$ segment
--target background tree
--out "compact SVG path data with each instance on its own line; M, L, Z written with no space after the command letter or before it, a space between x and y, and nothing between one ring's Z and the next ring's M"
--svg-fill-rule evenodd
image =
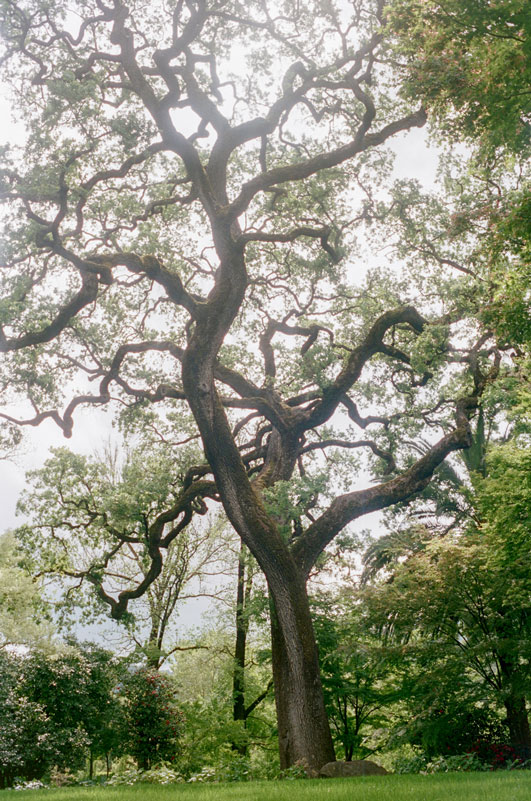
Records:
M15 532L35 573L55 579L55 595L63 586L63 595L56 603L62 618L67 618L84 604L86 613L101 614L107 607L102 601L119 606L130 600L134 602L123 634L128 643L144 652L152 667L158 668L177 645L168 641L168 635L175 634L171 624L178 602L186 598L185 588L195 581L198 585L192 591L195 596L210 589L202 586L208 575L223 569L219 561L226 548L219 522L205 523L202 530L171 525L175 495L172 458L167 449L139 447L120 458L118 454L109 452L100 457L81 456L63 448L55 450L42 468L28 474L29 487L21 497L17 510L30 521ZM163 561L156 579L149 551L149 537L154 528L159 528L166 544Z
M274 777L278 772L278 752L273 694L271 690L271 652L266 619L258 621L256 611L247 610L249 627L246 637L246 654L244 670L244 719L234 717L235 617L234 595L231 591L226 610L219 611L204 624L199 634L200 649L176 652L171 669L175 678L180 706L184 716L179 767L185 775L198 773L205 767L217 769L223 773L235 770L258 771L262 777Z
M325 701L332 727L333 736L345 760L363 759L374 751L365 745L364 740L369 741L374 731L387 726L393 715L392 706L399 696L393 680L394 665L382 652L380 641L364 620L365 615L358 599L345 587L343 592L319 596L313 600L312 606L319 652Z
M462 285L439 296L422 274L414 284L374 273L360 289L349 286L348 268L357 258L353 228L367 218L367 192L390 173L384 145L396 135L424 125L427 113L414 101L397 97L392 77L395 66L380 0L347 6L325 2L275 4L180 0L170 8L116 0L69 5L66 25L62 6L44 8L30 0L1 4L6 76L24 102L29 134L23 154L7 150L1 176L10 234L4 252L2 316L3 388L26 402L25 413L2 412L9 425L36 425L52 419L68 438L79 407L115 405L129 426L156 429L175 444L174 504L146 531L148 574L116 601L93 571L90 575L116 618L125 614L129 600L145 591L162 570L162 552L208 500L221 502L229 520L266 575L272 606L272 654L282 767L301 761L312 770L335 758L323 698L305 581L316 559L341 530L358 517L405 500L424 488L446 456L471 444L470 420L487 385L496 377L500 358L493 333L477 330L477 308ZM367 469L380 480L365 489L318 455L337 448L367 455ZM200 434L205 457L185 470L178 453ZM438 433L420 457L410 443L425 430ZM288 505L271 504L271 492Z
M484 480L476 479L476 507L481 515L476 525L469 523L464 532L435 538L425 531L424 537L417 535L413 551L401 550L402 562L391 568L391 579L384 580L368 590L366 599L374 617L391 641L400 642L421 664L419 686L411 692L421 708L412 727L423 725L430 748L463 748L462 737L451 745L447 727L466 729L457 712L459 705L471 721L478 709L488 716L489 707L504 711L509 740L517 755L526 760L531 750L531 740L526 702L531 688L531 637L529 601L530 581L528 563L521 550L523 537L529 538L529 451L511 444L493 449L489 462L494 472Z
M23 554L13 533L9 531L0 536L0 650L13 646L29 646L41 648L51 647L54 630L49 615L49 608L43 596L41 583L33 578L29 572L22 567Z
M253 593L253 585L256 579L257 567L242 541L239 551L235 617L235 633L233 679L233 722L241 722L244 732L240 732L240 738L236 737L232 744L234 749L243 756L248 756L248 743L246 735L247 725L249 718L258 706L264 701L272 687L271 678L262 691L256 692L251 700L246 693L246 683L249 627L254 613L255 618L263 609L263 594Z
M117 450L108 448L100 457L81 456L65 449L56 449L42 468L28 474L29 487L23 494L17 508L30 522L16 530L36 573L52 578L54 597L62 587L63 595L54 602L64 626L79 626L79 609L84 609L84 621L90 612L98 618L102 613L101 590L119 602L120 594L145 579L150 567L146 533L174 504L171 476L174 463L168 445L159 441L127 450L121 458ZM202 633L176 632L171 618L179 609L179 602L202 595L230 604L235 616L232 719L241 727L218 723L233 739L233 747L243 755L247 755L247 720L271 689L271 683L246 695L247 645L250 618L264 605L263 597L258 605L252 593L259 569L243 545L232 542L228 528L221 519L204 519L203 532L189 526L178 534L165 551L162 571L140 598L133 598L127 623L114 638L124 648L136 647L137 657L146 657L148 667L158 669L163 661L181 651L211 648L204 643ZM229 575L235 572L236 563L235 587L228 587ZM73 547L71 540L73 531L80 533ZM236 592L236 602L229 594Z

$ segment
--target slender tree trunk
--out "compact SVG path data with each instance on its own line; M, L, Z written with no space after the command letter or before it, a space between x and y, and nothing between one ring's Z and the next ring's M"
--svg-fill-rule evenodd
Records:
M288 576L281 577L277 574L269 580L271 611L272 655L279 742L280 765L282 769L299 764L315 775L325 763L336 760L328 720L325 709L319 667L317 649L304 580L298 576L296 581Z
M235 653L233 671L233 721L242 721L244 726L246 721L245 696L245 665L248 624L245 607L246 593L245 546L242 541L239 554L236 608L236 630ZM243 742L232 742L232 748L243 756L247 755L247 744Z
M150 630L147 642L147 666L152 669L157 670L159 669L161 661L161 650L160 645L161 641L160 632L160 622L158 614L157 614L152 611L150 616L151 620Z
M525 697L521 696L511 696L504 701L507 717L507 724L509 729L511 744L521 759L531 759L531 733Z
M93 780L94 759L92 749L90 749L89 756L89 780Z
M159 670L161 662L160 652L158 648L157 642L150 639L148 642L147 656L146 663L148 668L155 670Z

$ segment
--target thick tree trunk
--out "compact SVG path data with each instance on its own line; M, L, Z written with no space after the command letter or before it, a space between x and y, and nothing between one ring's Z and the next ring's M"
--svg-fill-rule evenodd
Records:
M183 363L183 383L192 410L201 431L206 455L215 475L216 483L228 518L258 562L266 577L274 607L273 621L273 668L276 706L278 716L280 761L283 768L299 763L314 774L326 763L335 759L329 725L325 709L315 639L306 590L306 574L296 563L272 518L267 514L259 494L250 483L213 383L212 368L201 363L209 361L190 345ZM261 477L270 469L276 480L290 477L296 458L297 437L289 441L289 448L274 448L279 438L273 430L268 449L268 460ZM197 325L195 344L200 344Z
M511 696L504 701L507 715L507 724L509 729L511 744L520 759L531 759L531 733L525 698L522 696Z
M304 580L298 576L295 582L292 577L277 575L269 579L271 612L272 655L279 742L280 765L282 769L299 764L315 775L325 763L336 760L328 720L324 704L316 644Z

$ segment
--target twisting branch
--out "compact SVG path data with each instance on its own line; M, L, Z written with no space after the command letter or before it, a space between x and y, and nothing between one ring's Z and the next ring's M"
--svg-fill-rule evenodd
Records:
M82 309L87 307L96 300L98 292L98 279L94 274L84 271L81 276L82 280L81 288L71 301L63 307L51 323L40 330L24 334L16 338L7 338L2 327L0 325L0 352L10 352L52 341L64 330Z
M325 226L321 228L313 228L309 226L300 226L287 232L279 232L249 231L244 233L239 236L237 242L245 244L252 242L276 242L281 243L294 242L296 239L304 237L319 239L322 247L330 256L334 263L338 263L340 259L339 255L329 243L329 238L332 232L330 226Z
M370 415L366 417L362 417L359 412L357 406L353 400L346 395L341 398L341 404L346 407L349 418L355 422L360 428L364 429L371 424L380 424L387 428L389 427L391 418Z
M401 131L409 130L413 127L423 127L427 119L426 112L422 109L415 113L389 124L376 133L368 134L362 125L359 130L359 135L350 143L293 165L277 167L250 180L243 186L239 195L226 210L227 219L233 220L245 211L256 194L281 183L303 180L321 171L339 165L370 148L382 143L392 136Z
M190 523L194 514L205 514L204 497L215 493L215 485L208 481L199 481L183 489L174 505L169 509L158 515L148 529L146 540L147 553L150 561L149 566L142 579L135 587L122 590L115 599L105 588L103 582L96 569L104 568L122 545L123 539L112 551L108 553L101 564L92 567L86 572L77 574L92 583L100 599L110 606L113 619L121 619L127 611L129 602L143 596L160 575L163 567L162 550L167 549L178 536ZM163 537L164 529L170 523L174 524Z
M328 420L340 403L344 403L345 393L353 386L360 376L363 368L373 355L380 352L385 353L387 347L384 343L383 339L388 330L399 324L408 324L416 333L420 333L424 328L426 321L413 306L405 306L383 313L372 326L361 344L354 349L348 359L346 364L331 385L323 390L322 398L311 411L306 414L304 422L301 427L307 430Z
M362 515L385 508L396 503L406 500L426 487L430 481L435 470L451 452L471 447L473 440L470 424L470 420L476 411L482 394L489 382L495 380L499 370L500 354L495 351L490 369L484 375L479 369L478 363L473 354L479 349L481 343L477 343L470 356L470 370L474 383L474 388L472 392L458 399L455 404L456 427L445 435L408 469L398 476L388 481L367 489L352 492L336 497L328 508L293 544L292 551L307 576L319 554L345 525Z

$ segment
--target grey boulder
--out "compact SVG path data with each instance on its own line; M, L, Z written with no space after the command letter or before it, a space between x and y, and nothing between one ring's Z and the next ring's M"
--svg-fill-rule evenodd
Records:
M321 769L319 775L322 778L349 777L371 775L382 775L387 774L387 771L379 765L369 760L354 760L349 762L341 761L330 762L324 765Z

